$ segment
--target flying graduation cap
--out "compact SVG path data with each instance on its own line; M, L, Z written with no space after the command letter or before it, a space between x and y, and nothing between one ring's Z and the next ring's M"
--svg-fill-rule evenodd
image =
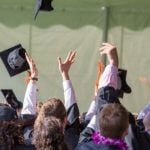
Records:
M26 59L25 54L26 51L25 50L21 45L22 44L19 44L15 46L1 52L0 51L0 56L10 76L13 76L23 72L24 71L28 70L29 68L29 66Z
M36 19L37 15L38 15L39 11L52 11L54 9L51 4L53 0L37 0L36 8L35 15L34 19Z
M11 107L15 109L20 108L22 108L22 102L19 101L15 95L12 89L1 89L1 91L6 100L8 104L10 104Z

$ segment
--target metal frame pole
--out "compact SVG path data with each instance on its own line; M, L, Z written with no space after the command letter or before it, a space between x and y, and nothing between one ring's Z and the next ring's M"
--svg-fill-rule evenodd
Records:
M102 43L105 42L109 41L108 40L108 36L109 24L109 17L110 7L106 6L102 6L104 7L101 7L101 9L104 13L103 29L102 39ZM106 56L103 56L102 59L103 62L106 67L106 61L107 63Z

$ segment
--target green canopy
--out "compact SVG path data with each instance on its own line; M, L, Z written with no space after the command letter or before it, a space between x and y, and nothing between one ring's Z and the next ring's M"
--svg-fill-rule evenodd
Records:
M57 60L57 56L65 57L69 50L76 50L77 52L76 60L70 72L71 79L73 83L79 105L81 112L87 110L94 95L94 86L96 78L97 66L97 62L100 56L98 51L100 44L104 41L108 41L116 45L118 49L119 61L119 67L128 70L127 80L129 85L132 87L132 94L126 95L124 97L121 101L131 112L138 112L148 102L150 94L149 89L149 80L150 70L147 68L150 61L150 54L149 50L150 44L149 40L150 38L150 0L128 0L124 1L118 0L54 0L53 3L54 11L50 12L40 12L35 21L34 18L36 0L26 0L22 1L18 0L0 0L0 52L16 44L21 43L32 56L35 60L39 69L39 80L38 85L39 87L38 100L46 100L51 97L57 97L63 99L62 81L58 69ZM0 74L1 83L0 88L12 88L20 100L22 100L27 86L23 83L24 73L14 77L10 78L1 61L0 65L1 69ZM1 99L3 98L1 94Z
M150 2L147 0L128 0L124 1L118 0L73 0L54 0L52 3L55 9L53 12L47 13L40 12L40 13L36 21L33 21L34 16L34 12L36 4L36 0L28 0L24 1L16 0L10 1L12 0L0 0L0 13L1 23L5 24L5 25L14 27L18 26L22 24L28 24L30 23L42 28L48 27L54 25L60 24L66 26L70 28L79 28L86 25L93 25L99 28L103 26L103 16L105 12L104 7L110 7L109 16L109 27L112 27L120 25L134 30L144 29L150 25L149 16L150 18Z

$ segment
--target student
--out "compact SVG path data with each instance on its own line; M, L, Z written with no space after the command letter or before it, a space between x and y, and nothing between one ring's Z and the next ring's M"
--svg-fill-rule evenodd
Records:
M64 105L66 109L67 113L67 123L65 133L65 139L70 149L73 150L76 146L78 142L80 133L80 128L79 113L79 109L78 107L76 98L74 90L69 74L70 69L75 60L76 52L74 51L70 51L67 56L65 60L63 62L62 60L59 56L58 59L58 64L60 73L62 77L63 82L64 96L64 101L65 99Z
M99 124L100 132L94 132L91 137L91 140L88 141L83 143L79 144L76 150L89 150L93 149L98 150L126 150L128 149L126 144L123 139L127 133L128 129L129 122L129 118L127 110L120 104L114 103L110 104L107 104L103 105L103 107L98 116L98 122Z
M19 120L19 126L21 130L23 142L21 143L15 144L14 150L33 150L34 148L34 146L32 144L32 138L33 126L36 116L36 102L37 86L36 84L38 76L38 71L34 62L32 58L26 54L26 58L30 68L31 76L28 83L24 99L23 106L21 112L21 117L20 115L18 122ZM21 122L21 126L20 124Z
M60 120L61 123L63 128L65 139L67 145L70 150L73 150L77 144L78 143L79 133L79 112L77 104L75 95L72 84L70 80L69 73L70 68L74 61L75 53L76 52L69 52L65 61L63 63L61 59L62 58L58 58L58 63L60 72L62 76L63 82L64 93L65 101L64 105L60 99L52 98L51 98L45 102L42 106L35 123L34 127L35 129L40 126L43 127L43 119L47 118L48 117L55 117ZM34 132L33 135L38 134ZM40 134L36 137L40 136L41 133L38 133Z
M116 47L108 43L103 43L101 48L99 49L101 50L100 53L102 55L106 55L108 60L108 64L105 68L99 80L97 96L96 95L95 101L93 101L87 114L86 118L88 118L89 115L92 114L92 116L90 116L91 119L89 123L85 129L80 135L79 143L86 142L90 140L91 140L91 136L94 131L98 131L99 129L99 127L97 127L97 121L96 117L99 112L104 104L109 103L119 103L118 97L116 91L116 89L118 89L120 85L118 85L118 58L117 51Z
M0 150L33 150L33 148L32 146L28 146L24 145L23 128L30 123L31 125L32 120L27 120L30 122L27 122L23 120L19 120L17 117L16 113L13 108L10 107L4 104L0 104Z

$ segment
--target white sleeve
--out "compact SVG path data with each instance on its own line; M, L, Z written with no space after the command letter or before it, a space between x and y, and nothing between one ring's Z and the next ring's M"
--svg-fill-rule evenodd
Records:
M114 89L118 89L118 68L114 65L110 65L110 64L106 66L104 72L103 72L101 77L100 78L99 83L99 87L97 88L105 87L106 86L110 86L114 88Z
M98 131L99 130L97 126L97 117L98 116L94 115L87 126L88 127L92 128L94 131Z
M91 120L91 119L96 113L96 103L94 99L91 103L87 113L86 112L85 120Z
M32 81L30 81L27 86L27 87L24 99L23 106L21 113L22 114L27 114L36 115L36 106L37 98L36 100L37 96L37 88L36 84Z
M67 111L75 102L76 104L76 99L74 90L72 84L70 80L64 80L63 83L64 95L65 103L65 107Z

